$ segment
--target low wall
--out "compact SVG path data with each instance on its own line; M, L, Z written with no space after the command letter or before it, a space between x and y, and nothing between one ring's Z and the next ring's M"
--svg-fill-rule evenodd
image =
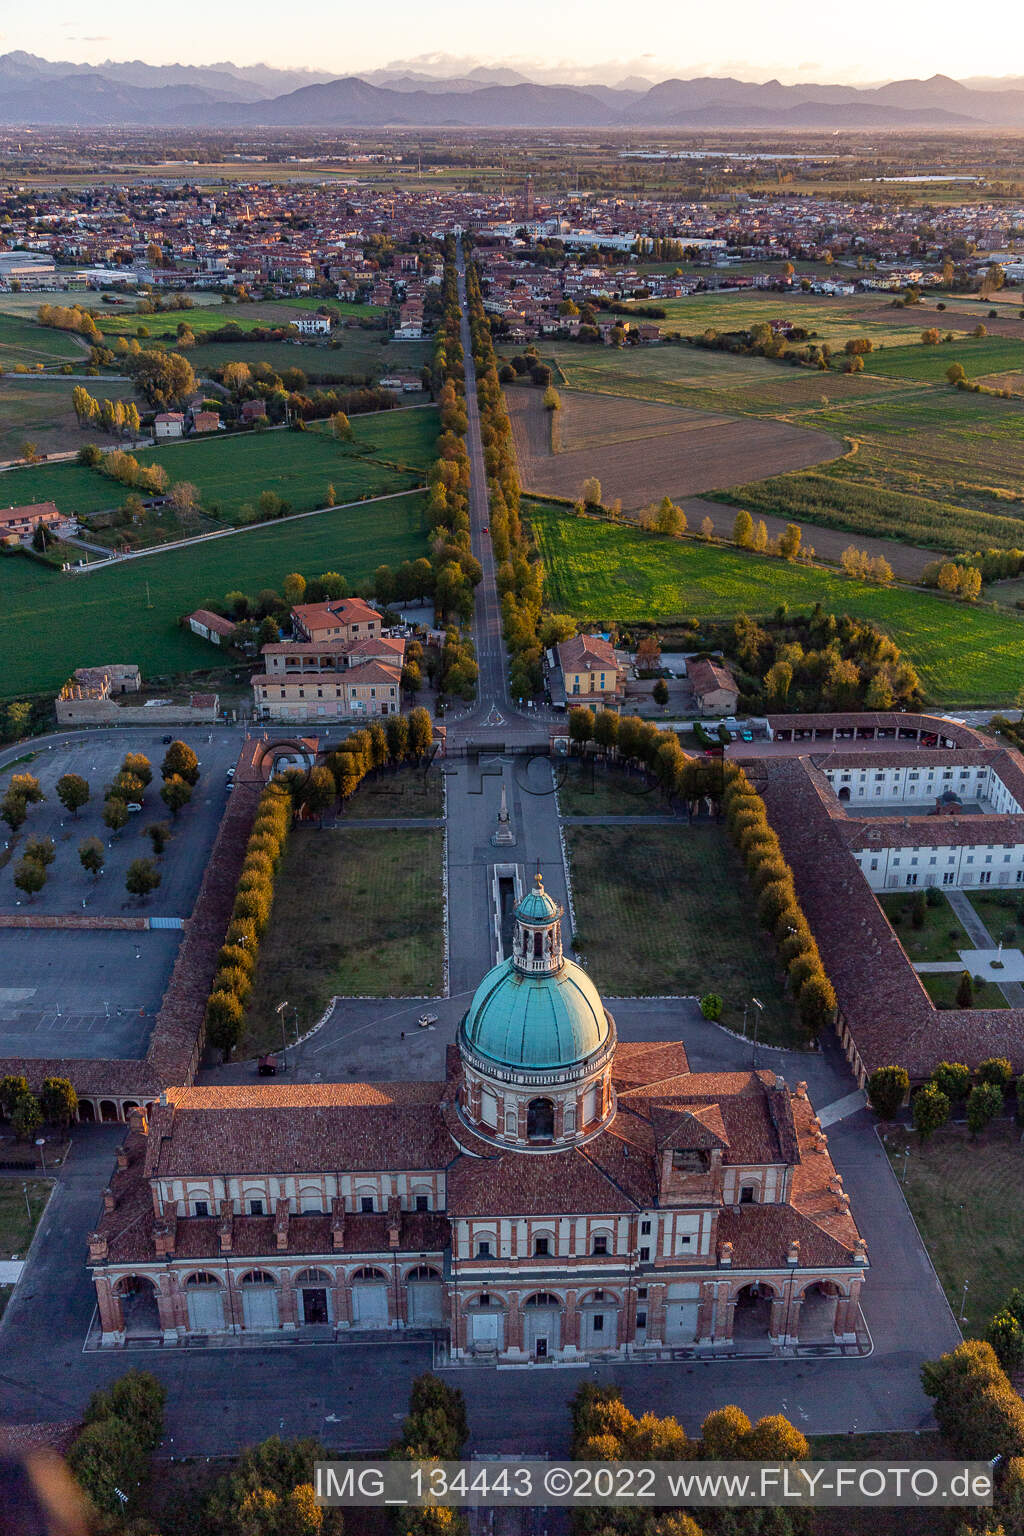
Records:
M131 917L105 916L101 915L87 916L72 914L0 914L0 929L77 930L88 931L146 931L149 927L149 919L143 916Z
M62 725L87 724L121 725L147 725L217 723L219 716L217 706L198 708L187 705L159 705L148 707L137 705L121 705L112 700L58 699L55 704L57 722Z

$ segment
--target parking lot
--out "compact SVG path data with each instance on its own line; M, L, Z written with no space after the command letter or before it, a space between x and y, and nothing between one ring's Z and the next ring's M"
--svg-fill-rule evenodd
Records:
M182 919L190 916L227 799L226 773L236 760L241 737L225 729L184 729L173 734L193 747L202 766L192 802L173 820L159 796L165 732L143 729L73 734L12 765L10 750L0 771L0 798L6 792L12 773L35 774L47 799L31 808L0 874L0 913ZM143 1057L182 936L180 926L127 932L0 929L0 1057ZM103 823L104 791L128 751L147 755L154 771L139 813L115 836ZM126 892L125 874L132 859L154 856L145 827L156 821L168 821L174 834L158 863L162 883L144 902ZM30 900L14 885L14 872L28 837L53 837L57 852L45 888ZM92 797L76 817L65 810L56 796L56 781L65 773L77 773L88 781ZM77 848L89 836L102 838L106 861L98 880L82 869Z

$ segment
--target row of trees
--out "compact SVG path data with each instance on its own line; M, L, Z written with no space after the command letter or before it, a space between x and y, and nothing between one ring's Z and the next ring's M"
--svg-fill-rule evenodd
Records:
M912 1122L922 1144L954 1115L964 1115L973 1140L996 1118L1005 1113L1007 1093L1014 1089L1017 1123L1024 1126L1024 1073L1014 1080L1011 1064L1007 1058L994 1057L983 1060L973 1072L963 1063L944 1061L939 1063L925 1084L916 1090L910 1102ZM890 1065L877 1068L867 1079L867 1101L881 1120L893 1120L910 1097L910 1077L904 1066Z
M733 764L727 766L728 780L722 800L730 835L740 851L757 898L757 915L765 927L772 933L808 1039L815 1039L833 1020L837 999L821 960L815 940L798 901L793 874L782 853L778 838L768 821L765 804L741 768Z
M50 1076L43 1079L38 1096L31 1092L26 1076L10 1074L0 1079L0 1114L10 1122L18 1139L31 1141L46 1122L64 1129L73 1121L77 1113L77 1095L71 1081L64 1077Z
M930 562L924 569L920 578L922 585L929 586L971 602L977 601L980 595L983 582L982 570L971 561L960 563L950 560Z
M276 878L292 824L292 799L285 784L273 780L261 795L248 842L224 944L219 953L218 965L205 1012L206 1039L228 1057L241 1035L246 1005L251 992L260 943L270 918Z
M105 399L101 401L92 396L84 386L76 385L72 392L72 404L80 429L91 427L111 435L118 434L136 436L141 430L140 416L135 402Z
M840 565L845 574L854 578L885 586L891 585L894 579L894 574L891 566L883 555L872 556L853 545L845 547L840 557Z
M82 336L93 345L102 344L102 337L91 312L82 306L74 305L67 307L44 303L37 308L36 317L39 324L51 328L73 332Z
M542 686L542 649L539 635L543 602L543 566L534 556L530 537L520 517L520 488L510 419L507 413L489 319L483 305L477 268L474 263L467 271L467 295L487 483L491 538L497 567L497 584L502 607L503 631L510 657L509 680L513 696L523 701L535 695ZM550 385L550 370L528 355L527 361L533 383L545 388ZM567 632L575 633L575 624Z
M125 487L147 496L160 495L167 490L170 478L165 468L159 462L142 466L134 455L119 449L104 453L94 444L84 444L78 451L77 462L85 467L95 469Z

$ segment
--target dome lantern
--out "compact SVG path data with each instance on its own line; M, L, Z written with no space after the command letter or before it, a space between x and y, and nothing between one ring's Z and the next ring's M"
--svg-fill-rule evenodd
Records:
M561 931L561 919L564 909L545 892L539 870L532 889L519 901L514 911L515 923L512 954L512 964L519 973L529 975L555 975L564 965Z

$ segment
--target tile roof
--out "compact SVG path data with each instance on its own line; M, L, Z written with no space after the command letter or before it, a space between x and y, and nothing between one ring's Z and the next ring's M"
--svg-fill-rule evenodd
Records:
M698 696L721 689L738 693L738 686L732 674L727 667L708 658L698 658L687 663L687 677L694 691Z
M618 668L614 649L611 644L599 636L581 635L560 643L556 646L562 671L603 670L615 672Z

